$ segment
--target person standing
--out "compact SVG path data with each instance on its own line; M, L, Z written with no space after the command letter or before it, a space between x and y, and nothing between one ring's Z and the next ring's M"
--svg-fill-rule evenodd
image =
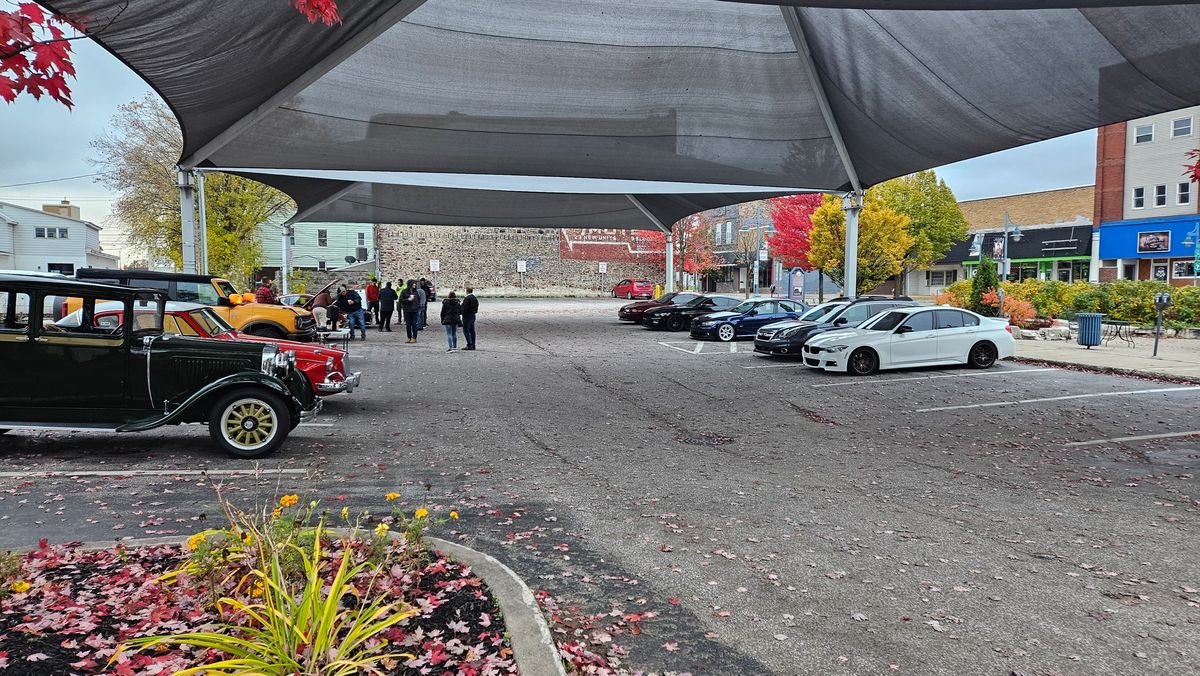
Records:
M255 302L262 303L273 304L277 303L276 297L271 287L271 280L266 278L261 280L261 284L255 292Z
M418 296L419 304L419 314L417 324L417 330L419 331L427 327L426 319L428 296L422 285L416 284L416 292Z
M333 304L333 300L327 289L323 289L313 298L313 307L312 311L319 325L324 328L328 326L329 314L329 307Z
M338 319L334 326L340 328L342 323L348 323L348 315L350 310L347 295L347 288L339 285L336 297L334 301L334 305L337 311Z
M415 280L409 279L406 287L401 293L401 307L403 312L407 338L406 343L417 343L418 321L420 310L420 299Z
M466 295L462 301L462 325L464 338L467 344L464 350L476 350L476 344L475 322L478 311L479 304L472 287L466 287Z
M369 322L374 323L379 323L379 314L380 310L379 297L379 288L374 277L372 277L365 288L365 292L367 312L369 316Z
M350 339L353 339L355 325L359 328L362 340L366 341L365 314L362 298L357 289L358 284L351 284L346 293L349 323Z
M394 312L398 295L392 287L391 281L385 283L385 287L378 292L379 324L379 331L383 331L392 332L391 319Z
M454 292L450 292L445 300L442 301L440 317L446 333L448 344L448 352L456 351L457 347L457 327L462 324L462 307L461 303Z

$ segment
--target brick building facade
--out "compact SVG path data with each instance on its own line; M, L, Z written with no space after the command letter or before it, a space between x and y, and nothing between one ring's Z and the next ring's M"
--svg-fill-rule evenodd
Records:
M488 293L517 293L522 285L517 262L525 261L524 288L527 293L584 294L608 293L613 285L625 278L647 279L660 284L664 282L662 240L645 231L574 229L499 228L384 224L376 226L376 242L383 279L435 278L430 261L438 261L437 284L443 291L460 290L469 285ZM601 276L599 263L606 263L607 271Z

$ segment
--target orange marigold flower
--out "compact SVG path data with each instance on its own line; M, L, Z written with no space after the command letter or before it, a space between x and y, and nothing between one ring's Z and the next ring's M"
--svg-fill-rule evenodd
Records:
M187 543L187 547L189 551L197 551L200 545L205 539L205 535L202 533L198 533L188 538Z
M12 590L17 593L23 593L29 590L31 587L30 583L22 580L13 582L11 586Z
M385 500L389 501L393 501L400 497L400 494L395 492L391 492L385 495Z
M452 520L456 520L459 519L459 513L456 511L452 511L448 514Z
M420 508L415 511L414 517L418 519L422 519L427 517L429 513L427 509L424 508Z
M290 495L286 495L280 498L279 503L281 507L290 507L295 505L298 501L298 495L292 494Z

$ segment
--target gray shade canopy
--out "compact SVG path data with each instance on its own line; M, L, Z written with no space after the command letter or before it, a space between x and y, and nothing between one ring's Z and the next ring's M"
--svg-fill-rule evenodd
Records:
M722 0L342 0L343 24L330 28L307 24L285 0L166 2L159 0L50 0L44 3L59 12L88 15L94 37L146 79L176 112L184 132L183 166L314 172L308 180L276 179L305 209L346 188L346 183L318 177L320 169L555 176L762 186L837 191L866 186L907 173L1090 128L1200 103L1200 11L1192 4L1099 0L1060 1L908 0L729 2ZM501 224L506 214L479 214L466 197L436 206L434 192L367 181L328 205L340 221L394 222L409 213L467 224ZM619 219L623 208L610 196L535 197L509 214ZM735 203L753 197L716 192Z

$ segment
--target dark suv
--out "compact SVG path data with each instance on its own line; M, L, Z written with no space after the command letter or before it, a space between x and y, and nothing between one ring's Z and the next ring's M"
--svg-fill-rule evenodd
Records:
M918 304L909 297L862 296L854 299L839 298L812 308L796 320L772 323L760 328L755 337L755 352L770 356L799 356L804 343L813 336L835 329L855 327L878 313L900 307L910 307Z

